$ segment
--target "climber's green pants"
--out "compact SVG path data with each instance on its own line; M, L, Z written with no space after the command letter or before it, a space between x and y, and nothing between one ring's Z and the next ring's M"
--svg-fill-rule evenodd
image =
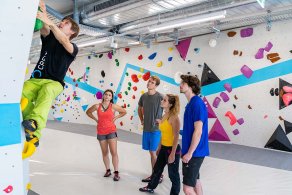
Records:
M22 98L27 98L28 100L28 104L24 110L23 111L23 119L25 120L32 119L36 121L37 123L37 129L34 134L36 136L39 138L41 137L41 131L46 125L47 120L50 109L53 101L63 90L63 86L58 82L53 80L47 79L37 79L33 78L24 82L24 84L22 94Z

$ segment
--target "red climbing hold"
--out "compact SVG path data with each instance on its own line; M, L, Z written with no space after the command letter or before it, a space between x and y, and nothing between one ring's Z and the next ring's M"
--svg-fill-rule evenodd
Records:
M142 60L143 58L142 54L141 56L140 54L138 57L139 60Z
M150 72L146 72L148 73L145 73L142 77L143 80L146 81L150 78Z
M138 81L139 83L139 80L136 74L132 74L131 77L133 82L137 83Z

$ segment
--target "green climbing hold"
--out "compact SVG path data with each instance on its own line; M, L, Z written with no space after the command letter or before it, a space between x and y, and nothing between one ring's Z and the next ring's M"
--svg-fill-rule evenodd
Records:
M34 32L38 31L43 28L43 22L39 19L37 18L35 22L34 31ZM38 10L41 11L40 7L38 7Z

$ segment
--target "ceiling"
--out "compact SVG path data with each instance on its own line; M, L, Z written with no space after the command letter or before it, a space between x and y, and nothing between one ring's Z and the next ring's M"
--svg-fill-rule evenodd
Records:
M47 5L47 10L51 19L58 23L63 16L71 15L79 21L81 29L80 35L73 41L79 45L97 40L107 38L107 41L98 44L80 48L79 55L87 55L93 52L103 52L122 47L130 47L129 43L149 46L153 43L169 41L174 41L176 44L178 40L186 37L195 36L211 33L219 33L224 30L263 23L267 23L267 30L273 21L287 20L292 19L292 0L266 0L264 9L259 5L256 0L74 0L44 0ZM225 18L179 27L157 32L149 32L150 28L160 25L177 23L192 17L196 18L219 12L226 10L226 14ZM41 47L38 33L35 33L32 44L30 55L31 59L37 59Z

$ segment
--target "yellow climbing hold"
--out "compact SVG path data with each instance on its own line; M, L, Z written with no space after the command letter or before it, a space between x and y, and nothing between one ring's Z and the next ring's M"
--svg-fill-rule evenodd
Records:
M141 78L143 76L140 74L136 77Z
M21 101L21 111L22 111L27 107L28 103L28 99L26 98L22 98Z
M22 155L22 159L25 159L33 155L36 150L36 148L34 144L30 142L26 142L25 141L23 150Z
M140 72L143 73L144 72L144 68L140 68Z
M24 74L28 74L28 68L26 68L26 73Z
M173 47L169 47L168 50L170 53L173 49Z
M27 183L26 190L30 190L31 188L31 183Z
M141 94L144 94L145 93L143 89L141 92Z
M62 109L59 111L62 113L65 111Z
M160 62L158 62L156 66L159 67L161 67L163 64L161 60Z

